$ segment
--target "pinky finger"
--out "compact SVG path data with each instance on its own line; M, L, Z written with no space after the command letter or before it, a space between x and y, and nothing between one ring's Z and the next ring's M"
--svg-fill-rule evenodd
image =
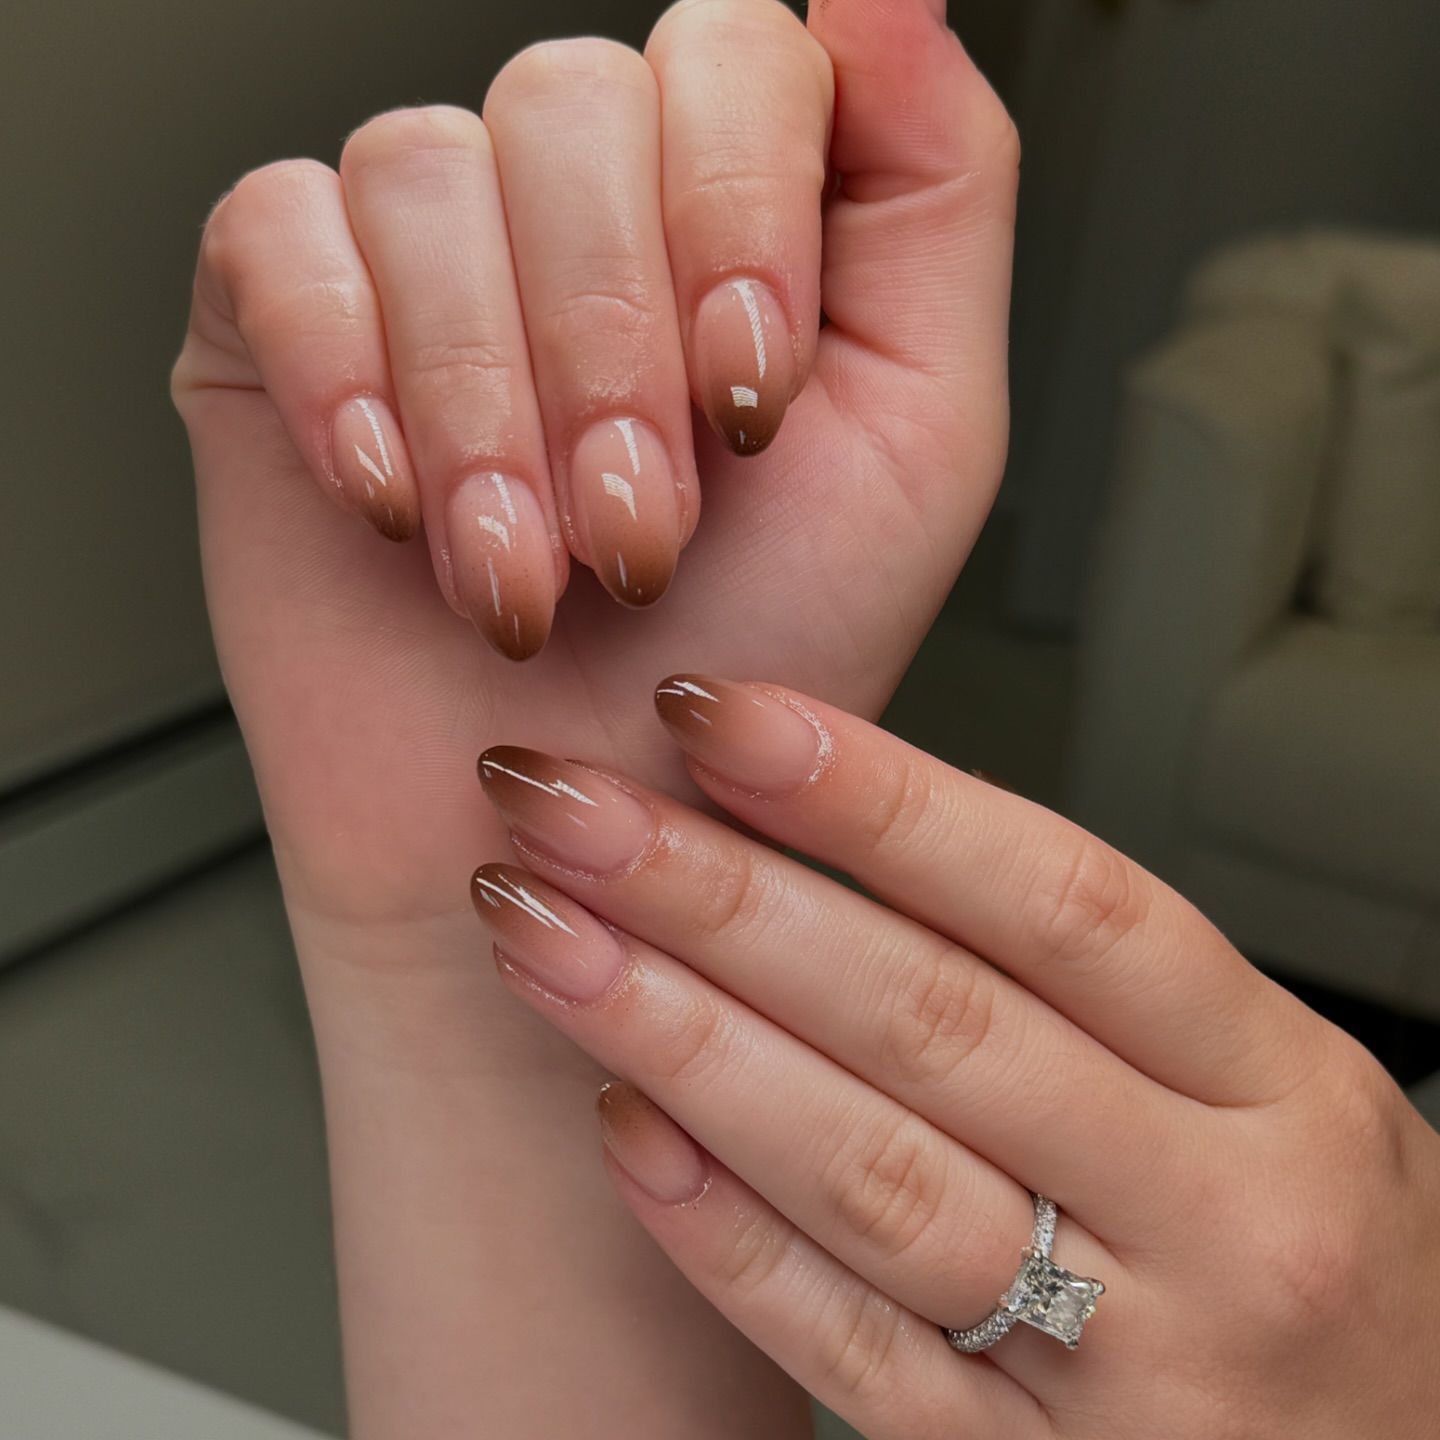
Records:
M1030 1393L984 1358L956 1354L937 1327L894 1302L836 1260L700 1147L649 1099L629 1085L614 1083L602 1089L599 1105L607 1168L622 1197L683 1274L725 1317L809 1392L872 1440L934 1440L972 1433L1040 1440L1053 1432L1044 1411Z
M188 390L264 388L312 475L342 507L360 513L387 539L407 540L419 526L418 491L405 440L396 417L379 298L351 229L337 173L316 161L289 161L272 164L245 176L214 210L202 241L189 332L172 380L182 411Z

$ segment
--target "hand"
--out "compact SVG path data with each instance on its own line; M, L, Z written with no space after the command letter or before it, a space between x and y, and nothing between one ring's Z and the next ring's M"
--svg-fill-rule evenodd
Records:
M794 1435L807 1423L798 1397L682 1287L625 1214L569 1163L594 1071L475 966L463 862L502 843L503 830L469 794L474 753L501 734L622 764L660 786L686 783L643 698L656 678L687 656L721 669L785 675L846 706L875 714L889 695L978 532L1000 478L1006 434L1006 320L1016 161L1013 127L930 0L829 0L811 5L809 32L772 0L705 0L668 11L642 56L597 39L536 47L504 68L478 117L446 107L381 115L351 138L337 172L313 161L288 161L247 175L214 212L202 244L191 323L173 386L194 450L208 599L224 675L255 766L306 983L324 1083L352 1420L363 1437L567 1433L599 1409L631 1440L670 1434L683 1411L689 1437ZM509 655L541 644L573 550L627 601L653 601L698 513L699 474L707 512L663 603L636 611L615 606L586 570L575 573L543 653L521 667L486 647L455 605ZM739 459L702 424L692 441L686 398L695 398L743 450L754 448L750 409L780 433L764 454ZM742 326L735 379L736 278L753 279L768 372ZM423 518L428 546L387 545L325 497L332 494L399 537ZM756 390L756 405L724 408L730 383Z
M1365 1051L1250 967L1184 900L1097 840L1027 801L946 767L844 713L778 688L680 677L660 686L657 705L707 797L758 832L851 875L882 902L866 898L662 795L532 751L498 747L482 757L482 776L532 872L488 864L474 878L475 905L493 929L500 971L516 995L627 1082L601 1095L607 1166L623 1198L693 1284L784 1368L873 1440L977 1434L1080 1440L1348 1439L1431 1435L1439 1408L1440 1141ZM1011 1281L1032 1228L1031 1191L1060 1202L1056 1263L1106 1286L1076 1354L1022 1324L979 1357L954 1353L940 1330L979 1324Z
M292 904L347 921L402 920L455 911L453 859L481 838L457 784L486 736L524 728L542 744L603 752L666 780L642 694L682 653L721 667L786 674L867 713L883 705L968 552L999 484L1006 439L1006 335L1016 155L1013 126L929 0L835 0L812 7L809 32L773 0L678 4L659 21L643 56L606 40L568 40L523 51L494 80L481 117L444 107L381 114L350 137L337 172L315 161L285 161L247 175L214 211L202 244L191 325L173 384L195 451L208 594L221 662L253 756ZM544 642L572 552L633 606L658 599L690 534L696 535L665 604L639 615L609 603L587 572L574 577L543 657L520 670L479 648L459 609L506 655L532 655ZM327 494L399 538L423 521L438 587L413 547L389 547L324 503ZM741 452L779 435L759 458L739 458L702 424L692 438L692 397ZM821 208L827 166L838 185Z

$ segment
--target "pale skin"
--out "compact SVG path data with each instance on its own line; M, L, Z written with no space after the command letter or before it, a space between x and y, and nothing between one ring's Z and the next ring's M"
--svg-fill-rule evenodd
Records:
M353 1433L362 1440L463 1436L790 1437L808 1433L805 1362L737 1315L747 1340L665 1258L617 1198L597 1157L591 1101L606 1071L508 992L483 955L464 885L475 861L505 852L508 827L474 792L475 754L515 741L618 768L660 793L696 793L648 703L656 679L674 669L779 678L850 712L878 714L973 543L999 482L1006 441L1006 324L1017 155L1013 126L930 0L816 0L804 26L772 0L690 0L663 15L643 55L597 39L534 47L501 71L478 114L443 106L381 115L355 131L337 164L285 160L244 177L212 214L201 248L190 331L172 382L195 456L207 589L220 656L260 784L310 1005L324 1081ZM1014 1181L980 1225L1026 1230ZM623 1193L697 1279L658 1219Z

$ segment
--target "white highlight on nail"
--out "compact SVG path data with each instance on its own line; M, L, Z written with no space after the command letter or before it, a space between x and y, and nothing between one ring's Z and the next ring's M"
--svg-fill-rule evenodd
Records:
M624 441L632 468L632 473L638 477L640 467L640 461L633 428L634 422L628 418L621 418L614 422ZM761 372L763 376L763 361Z
M764 379L767 366L767 359L762 320L751 280L740 279L733 282L733 286L740 297L749 321L756 353L759 379Z
M594 808L599 808L597 802L564 780L558 778L550 782L545 782L517 770L502 765L492 760L486 759L483 763L485 770L500 773L552 796L558 792L566 795L578 802Z
M691 695L718 703L719 697L693 681L677 678L660 688L659 694L683 696Z
M495 517L481 514L475 517L477 525L481 530L494 536L508 552L512 545L510 528L502 521Z
M632 485L622 477L610 472L602 472L602 484L605 494L619 500L624 504L633 520L638 520L634 489Z
M486 566L489 579L494 609L496 616L500 616L502 612L499 585L493 561L487 556Z
M577 933L565 920L528 887L508 876L498 883L482 876L477 877L482 897L494 908L500 908L502 896L548 929L558 929L573 937L578 938Z
M376 465L372 457L357 444L353 446L357 458L364 469L378 481L382 487L388 487L388 481L386 477ZM373 498L376 490L367 478L365 482L367 496Z
M621 588L628 588L628 578L627 571L623 554L617 551L616 555L618 574Z
M754 388L743 386L731 386L732 404L737 408L758 408L758 393Z
M502 508L510 525L515 526L518 522L518 515L511 496L506 479L503 475L497 472L492 472L490 477L495 486L499 496Z
M369 457L361 456L383 486L388 484L388 478L393 477L394 471L383 431L370 401L361 396L357 403L370 428L383 469L383 474L369 463Z

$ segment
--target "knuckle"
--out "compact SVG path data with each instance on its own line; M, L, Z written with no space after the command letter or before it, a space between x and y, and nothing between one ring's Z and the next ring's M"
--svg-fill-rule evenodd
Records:
M754 1293L774 1280L790 1254L792 1232L766 1209L757 1207L733 1231L718 1266L720 1278L726 1287L742 1298Z
M934 823L941 802L930 776L922 766L902 757L891 769L878 789L877 797L869 809L857 818L863 847L871 854L902 852L921 839L923 832Z
M574 270L584 272L567 277L561 270L551 274L558 287L539 318L540 325L557 340L568 344L577 333L605 337L607 345L645 340L654 335L661 316L661 306L642 264L628 257L584 257L574 262Z
M416 167L453 165L457 158L468 163L478 150L488 146L488 135L479 116L461 107L439 104L394 109L370 118L349 136L342 150L341 173L353 174L377 167L388 167L398 163Z
M734 855L710 867L704 884L695 888L696 910L694 921L699 933L711 942L735 943L750 933L761 911L766 891L761 869L748 847L737 847Z
M1144 890L1131 863L1103 842L1084 831L1076 830L1068 852L1053 866L1047 864L1041 877L1036 881L1027 909L1031 917L1030 939L1041 958L1084 964L1100 961L1146 921L1148 907Z
M657 1040L649 1068L655 1076L667 1082L690 1085L703 1083L715 1073L734 1063L743 1046L742 1036L731 1008L716 992L700 991L684 1000Z
M901 1335L902 1315L900 1308L871 1287L856 1285L843 1291L834 1305L838 1312L827 1316L818 1328L817 1361L822 1382L821 1394L834 1394L851 1402L863 1402L867 1408L890 1388L893 1369L891 1361Z
M899 1077L909 1084L929 1089L948 1079L986 1043L994 1024L998 990L989 971L963 952L953 948L938 948L933 954L896 969L902 973L891 1008L891 1022L887 1034L887 1060Z
M928 1126L917 1117L907 1115L900 1123L875 1133L863 1134L841 1148L829 1186L833 1190L837 1212L850 1230L892 1259L909 1251L934 1223L943 1203L944 1175Z
M406 356L405 364L409 380L427 393L451 393L458 390L472 390L479 383L487 394L497 398L508 392L515 370L515 357L495 340L464 332L448 335L432 333Z
M640 88L659 98L654 75L645 59L634 49L619 42L599 37L577 37L537 42L511 58L493 80L485 104L486 113L494 106L527 106L559 94L617 88Z
M1365 1280L1367 1257L1359 1228L1327 1222L1323 1225L1309 1220L1296 1224L1292 1218L1282 1239L1271 1242L1260 1264L1251 1270L1257 1280L1261 1311L1269 1328L1290 1335L1332 1327L1336 1316L1352 1308Z
M286 212L306 206L318 190L332 188L338 180L333 169L314 159L297 158L274 161L245 174L217 201L209 214L202 239L202 255L218 274L227 275L246 258L247 242L262 228L273 226Z

